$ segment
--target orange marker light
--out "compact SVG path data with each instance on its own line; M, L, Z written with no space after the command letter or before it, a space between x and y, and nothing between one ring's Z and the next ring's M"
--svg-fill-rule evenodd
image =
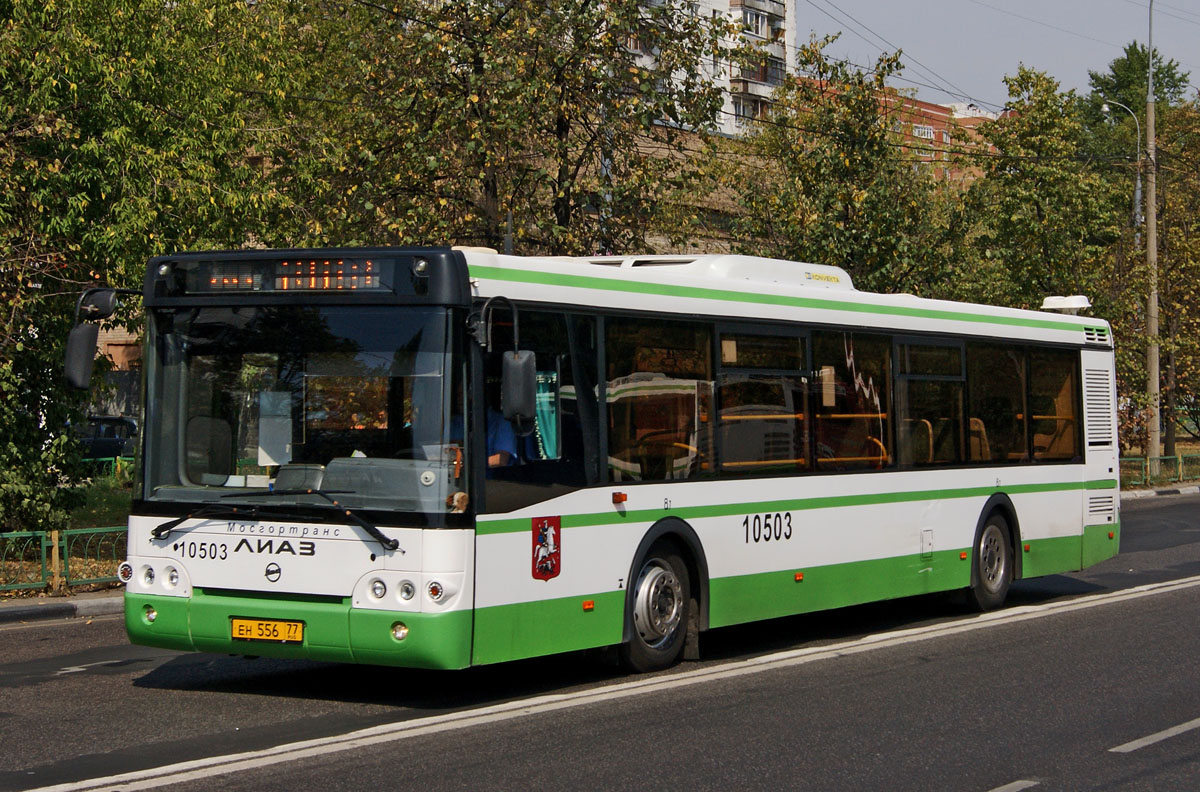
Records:
M797 572L794 576L795 582L802 582L804 578L804 574L801 572Z
M586 600L582 602L583 611L590 612L594 610L594 600Z
M965 561L968 557L968 553L964 551L960 553L960 559Z
M1113 540L1115 535L1114 532L1109 532L1108 534L1108 538L1111 540L1112 538Z
M1024 552L1030 552L1031 548L1030 544L1025 544L1023 550L1024 548Z
M628 497L626 493L622 492L612 492L612 504L618 504L625 503Z

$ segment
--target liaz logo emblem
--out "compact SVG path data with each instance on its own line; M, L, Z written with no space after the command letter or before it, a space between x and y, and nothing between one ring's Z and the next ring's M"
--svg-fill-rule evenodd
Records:
M561 517L543 517L532 519L532 578L542 580L549 580L559 575L561 571Z
M271 562L273 563L268 564L265 570L265 576L268 581L272 583L277 582L281 576L281 568L278 564Z
M291 541L285 539L278 542L272 539L258 539L254 545L247 538L243 538L234 546L234 553L245 552L261 554L287 554L303 556L315 556L315 543L311 541L298 541L294 547Z

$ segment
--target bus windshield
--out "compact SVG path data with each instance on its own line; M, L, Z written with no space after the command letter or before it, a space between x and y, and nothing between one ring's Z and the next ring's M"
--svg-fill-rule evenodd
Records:
M198 306L154 312L147 361L147 420L143 467L143 495L148 501L329 507L329 498L303 494L304 490L322 490L348 508L440 513L466 502L463 450L463 365L451 352L450 311L443 308L353 305L309 306Z

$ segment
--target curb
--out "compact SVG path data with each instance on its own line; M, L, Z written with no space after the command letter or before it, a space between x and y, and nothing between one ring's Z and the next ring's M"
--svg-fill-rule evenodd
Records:
M122 592L114 595L68 601L48 602L30 605L0 605L0 624L58 619L64 619L119 614L124 611L124 598Z
M1158 496L1171 495L1194 494L1200 493L1200 486L1193 485L1173 488L1122 491L1120 496L1122 501L1129 499L1135 500Z

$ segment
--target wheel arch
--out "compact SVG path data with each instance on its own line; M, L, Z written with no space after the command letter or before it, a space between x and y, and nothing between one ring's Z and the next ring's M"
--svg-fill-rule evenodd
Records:
M1021 579L1022 575L1022 555L1019 551L1022 546L1020 525L1016 509L1008 495L1002 492L993 494L985 503L978 519L972 543L972 549L977 546L988 518L994 513L998 513L1005 518L1009 528L1009 540L1013 563L1013 580ZM978 584L978 571L972 563L970 582L971 587Z
M627 643L632 637L634 629L630 613L629 598L634 594L634 583L640 567L648 552L656 543L664 539L674 541L688 570L691 579L692 595L697 603L697 628L701 631L707 630L709 611L709 575L706 557L700 539L690 525L677 517L666 517L653 524L643 536L631 560L625 587L626 593L626 602L622 641Z

